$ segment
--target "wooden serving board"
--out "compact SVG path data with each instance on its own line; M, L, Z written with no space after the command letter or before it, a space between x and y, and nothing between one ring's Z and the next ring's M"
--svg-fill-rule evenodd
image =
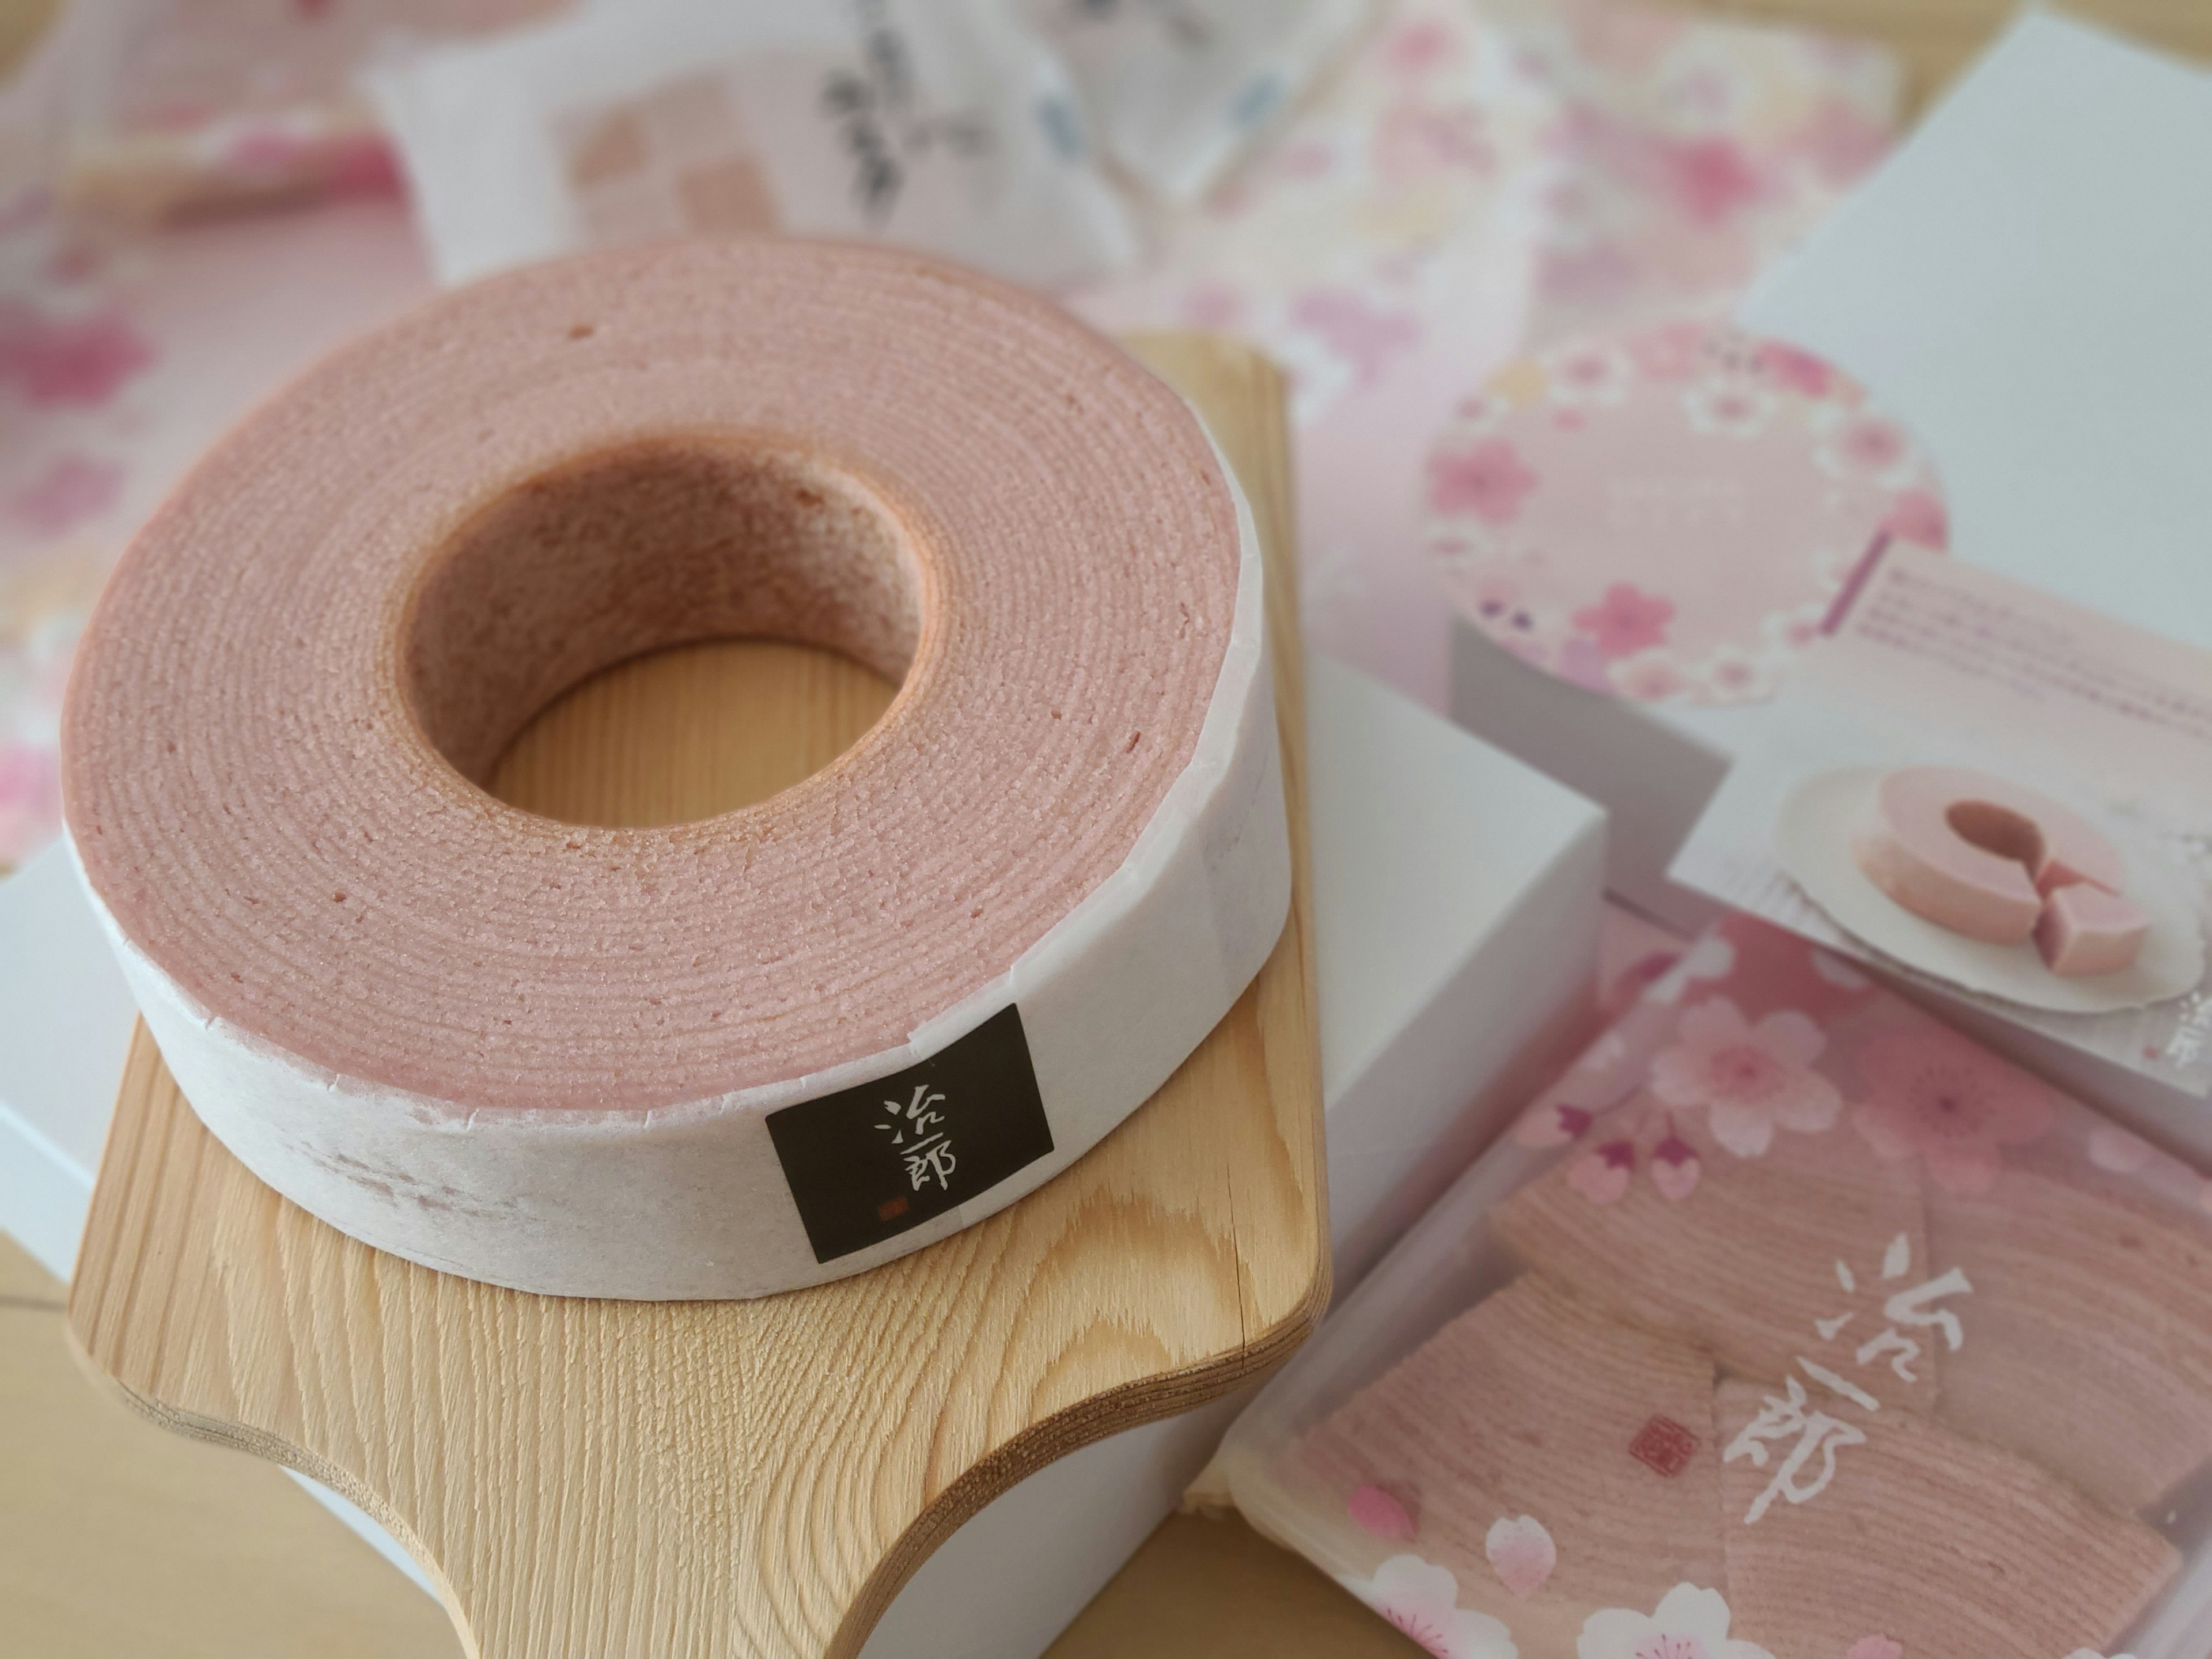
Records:
M1088 1156L1020 1203L920 1253L848 1280L753 1302L643 1304L534 1297L441 1274L350 1241L264 1187L200 1127L141 1027L127 1065L68 1310L86 1360L159 1422L297 1467L374 1514L431 1573L471 1654L494 1659L854 1654L903 1581L963 1520L1028 1474L1090 1441L1217 1396L1286 1357L1317 1321L1329 1290L1306 820L1302 682L1280 380L1261 357L1219 341L1164 335L1133 346L1202 409L1249 493L1268 561L1270 631L1294 850L1294 903L1286 933L1252 988L1166 1086ZM890 690L848 663L799 647L731 642L665 653L598 676L545 712L504 763L495 787L517 804L595 823L655 823L736 807L825 764L880 714Z

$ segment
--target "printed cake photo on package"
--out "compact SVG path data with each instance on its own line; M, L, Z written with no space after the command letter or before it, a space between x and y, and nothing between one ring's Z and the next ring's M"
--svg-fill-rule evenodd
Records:
M1190 407L1119 348L1037 297L923 257L852 246L744 239L593 254L465 288L328 358L217 444L146 526L107 584L78 656L63 718L64 816L77 864L168 1068L209 1129L262 1180L345 1234L430 1267L529 1291L636 1298L747 1297L842 1277L914 1250L998 1210L1071 1164L1152 1094L1231 1007L1273 947L1289 909L1290 856L1255 529L1236 483ZM751 806L656 829L568 824L504 804L484 785L532 715L599 669L673 644L750 635L833 649L898 684L881 720L826 769Z

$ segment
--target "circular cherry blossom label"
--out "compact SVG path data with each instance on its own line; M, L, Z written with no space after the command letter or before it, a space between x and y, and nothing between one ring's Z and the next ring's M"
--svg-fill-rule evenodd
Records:
M1490 637L1538 667L1575 684L1644 701L1728 705L1766 698L1796 653L1817 634L1836 596L1883 533L1941 548L1947 520L1931 467L1900 426L1869 406L1863 390L1826 362L1799 349L1706 322L1675 322L1613 339L1579 341L1508 365L1481 393L1462 401L1427 460L1425 533L1456 607Z

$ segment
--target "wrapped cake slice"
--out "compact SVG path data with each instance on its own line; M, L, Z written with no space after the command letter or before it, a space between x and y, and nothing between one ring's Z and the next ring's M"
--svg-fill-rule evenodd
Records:
M1648 1659L1651 1654L1729 1659L2196 1659L2212 1650L2212 1182L1805 943L1749 919L1730 917L1687 950L1466 1174L1231 1428L1212 1480L1261 1530L1316 1562L1378 1613L1449 1659Z

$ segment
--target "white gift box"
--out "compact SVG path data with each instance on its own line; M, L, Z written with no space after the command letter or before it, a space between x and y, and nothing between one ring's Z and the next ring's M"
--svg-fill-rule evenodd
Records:
M1762 713L1762 705L1680 706L1634 701L1571 684L1524 662L1462 618L1453 618L1450 708L1455 720L1482 739L1596 802L1608 815L1607 887L1628 904L1680 932L1693 934L1722 912L1715 901L1668 878L1668 869Z
M2212 149L2212 75L2054 13L2029 9L1951 91L1905 143L1747 298L1740 316L1750 329L1808 346L1857 379L1926 446L1943 485L1954 555L2148 630L2212 648L2212 469L2204 466L2204 433L2212 418L2212 202L2204 163Z
M1339 1290L1353 1284L1589 1031L1607 841L1603 813L1583 798L1353 672L1316 657L1310 664L1308 711L1316 915L1333 1240ZM1036 1655L1076 1614L1172 1507L1243 1400L1236 1396L1092 1445L1049 1466L988 1506L933 1556L895 1601L864 1651L872 1659ZM0 885L0 1224L63 1278L72 1265L130 1032L133 1007L59 848ZM421 1575L368 1517L317 1487L313 1490L421 1583Z
M1604 817L1592 804L1367 678L1318 656L1309 658L1308 732L1328 1186L1337 1293L1348 1291L1591 1029L1606 834ZM1179 1500L1249 1391L1091 1445L1043 1469L984 1508L927 1561L895 1601L862 1652L866 1659L1031 1659L1085 1605Z

